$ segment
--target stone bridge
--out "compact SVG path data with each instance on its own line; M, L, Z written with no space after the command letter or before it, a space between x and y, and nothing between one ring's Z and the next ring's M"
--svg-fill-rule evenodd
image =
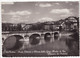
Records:
M6 45L6 47L11 48L7 46L8 45L10 46L11 45L12 46L12 44L16 44L12 42L15 40L14 38L18 39L19 42L23 42L22 47L20 49L30 48L29 47L36 46L36 45L41 45L41 44L44 44L48 42L53 42L55 40L55 38L57 38L57 40L59 40L59 37L58 36L59 36L59 31L44 31L44 32L39 32L39 31L30 31L30 32L18 32L18 31L17 32L2 32L2 39L3 39L3 43L4 43L4 45ZM7 42L10 42L10 43ZM10 39L12 39L10 40ZM11 44L10 44L11 43Z

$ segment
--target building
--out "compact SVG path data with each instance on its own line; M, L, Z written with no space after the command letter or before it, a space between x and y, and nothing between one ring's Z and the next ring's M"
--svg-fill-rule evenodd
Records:
M63 30L67 31L71 31L75 29L78 30L79 26L79 18L71 16L71 17L66 18L61 25Z
M59 29L59 26L60 24L56 22L51 21L53 22L48 22L44 24L44 29L47 30L54 31Z
M21 31L22 29L21 24L17 24L9 23L2 23L2 31Z
M8 31L12 30L12 28L13 24L9 23L2 23L2 31Z
M22 27L24 31L26 31L33 25L31 24L26 24Z

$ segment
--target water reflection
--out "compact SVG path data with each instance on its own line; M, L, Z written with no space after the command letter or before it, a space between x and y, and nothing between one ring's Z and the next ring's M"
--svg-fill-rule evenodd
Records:
M62 36L60 39L60 41L65 41L66 45L66 47L67 45L69 49L68 53L69 55L73 55L78 56L79 54L79 33L77 32L73 32L71 35L67 36Z

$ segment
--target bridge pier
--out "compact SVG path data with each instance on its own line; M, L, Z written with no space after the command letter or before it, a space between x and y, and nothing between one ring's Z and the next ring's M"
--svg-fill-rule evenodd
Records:
M40 39L41 44L45 44L44 35L45 34L41 34L41 41Z
M51 36L51 38L50 42L54 42L54 33L52 33Z
M29 36L27 34L25 38L25 35L24 37L23 41L24 39L23 46L21 49L23 49L23 50L28 48L32 46L31 45L29 42Z

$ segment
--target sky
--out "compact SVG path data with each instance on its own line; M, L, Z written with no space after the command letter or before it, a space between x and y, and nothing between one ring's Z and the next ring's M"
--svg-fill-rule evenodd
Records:
M2 4L1 10L2 14L1 12L2 16L2 22L5 23L27 23L25 24L29 23L27 24L32 23L41 22L52 21L56 21L62 19L64 19L70 16L74 16L79 17L79 2L75 1L76 2L72 2L68 1L70 2L66 1L61 2L57 1L59 2L2 2L1 6Z

